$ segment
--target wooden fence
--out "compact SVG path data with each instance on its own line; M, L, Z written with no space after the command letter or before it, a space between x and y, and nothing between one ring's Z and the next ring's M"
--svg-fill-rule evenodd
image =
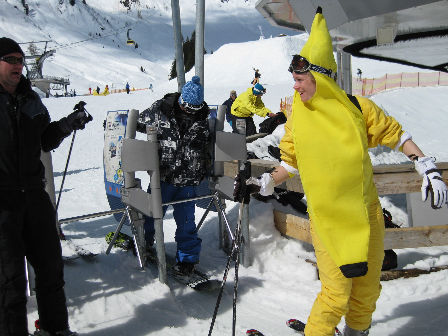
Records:
M368 79L368 78L361 79L353 78L352 85L352 94L366 96L372 95L387 90L397 88L419 87L438 86L448 86L448 73L442 72L419 72L415 73L387 74L379 78Z
M386 229L385 240L384 238L385 249L394 249L448 245L448 217L446 225L412 227L410 228ZM416 172L412 163L407 164L387 165L374 166L374 179L379 195L400 194L411 193L420 191L422 180L420 175ZM309 226L309 221L307 215L297 216L285 213L274 209L274 221L277 228L283 235L291 237L311 244L311 238ZM252 176L257 176L278 164L277 162L262 160L250 160L252 164ZM298 175L286 181L283 187L288 190L303 192L300 178ZM225 164L225 176L234 177L237 173L237 163L229 162ZM438 169L442 170L442 175L445 180L448 180L448 162L436 163Z
M353 77L352 84L352 95L368 96L387 90L397 88L404 88L436 86L448 86L448 73L442 72L419 72L415 73L387 74L379 78L368 79L368 78L360 79ZM280 111L283 111L288 117L292 110L292 109L293 95L280 100Z

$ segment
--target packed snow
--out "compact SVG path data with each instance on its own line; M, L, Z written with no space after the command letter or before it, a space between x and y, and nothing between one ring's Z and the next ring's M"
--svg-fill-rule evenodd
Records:
M101 96L84 96L42 99L54 120L66 116L81 99L94 119L83 131L77 131L62 194L58 215L60 219L109 210L103 183L103 121L108 110L131 109L143 110L166 93L177 90L177 82L167 80L173 53L170 1L140 0L140 5L128 13L116 0L87 1L87 7L80 0L72 7L67 1L51 0L43 1L27 0L33 15L24 16L20 1L7 0L0 3L0 34L23 42L50 39L60 46L55 55L45 62L44 75L68 76L78 95L96 87L123 88L127 80L135 88L147 88L152 82L154 89ZM82 335L99 336L140 335L208 335L218 292L198 292L170 280L167 285L159 283L156 267L151 266L139 271L137 260L131 252L115 249L107 256L105 234L116 229L117 223L112 215L65 224L61 227L67 237L84 248L98 254L93 262L76 259L65 265L65 278L71 328ZM252 266L239 268L236 332L242 336L248 328L257 328L267 335L296 335L284 325L288 318L306 319L320 287L315 268L306 259L314 260L312 246L280 235L273 226L272 205L250 200L250 226ZM205 99L210 105L221 104L233 89L240 93L249 87L254 67L260 69L262 82L268 90L262 101L275 113L279 110L280 99L293 94L293 82L287 68L292 54L299 52L308 35L290 31L287 37L271 37L269 25L253 8L255 1L239 2L206 1L206 40L215 41L208 48L215 50L205 56ZM374 314L371 335L396 336L447 335L448 326L446 317L448 269L412 278L382 282L383 289ZM386 111L400 121L424 152L442 162L448 162L448 148L444 129L448 123L448 87L428 87L387 91L370 97ZM227 257L218 247L218 221L216 213L210 213L199 233L203 243L199 267L214 279L222 279ZM399 268L421 268L448 265L448 246L397 250ZM229 335L232 331L232 307L234 272L232 264L212 335ZM420 69L363 59L353 59L352 69L361 68L366 77L379 77L386 73L415 72ZM392 213L394 222L403 226L408 226L405 197L400 196L381 197L381 204ZM56 191L58 195L71 141L69 136L56 151L52 152ZM170 209L163 220L167 253L174 254L176 247L174 241L175 225ZM408 161L402 154L378 150L370 153L374 164L390 164ZM186 24L194 28L194 7L185 0L181 0L181 15ZM267 145L277 143L283 131L279 127L274 134L257 143L261 155L265 154ZM239 204L226 200L226 212L229 221L234 228L238 215ZM29 330L33 330L37 312L35 296L31 296L28 305ZM126 31L123 27L132 27L131 36L140 42L137 49L125 45ZM75 253L62 241L64 256L71 256ZM196 215L198 221L205 209L197 208ZM142 173L141 178L146 187L149 178ZM193 69L186 75L187 81L195 74ZM224 33L233 26L234 34ZM256 125L263 119L255 117ZM129 233L127 225L122 231Z

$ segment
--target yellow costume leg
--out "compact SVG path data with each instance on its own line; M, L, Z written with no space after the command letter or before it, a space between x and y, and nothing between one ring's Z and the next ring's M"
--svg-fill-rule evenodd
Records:
M345 318L346 322L352 329L361 330L367 329L371 323L371 318L376 306L376 302L380 294L381 288L380 280L382 263L384 258L384 220L381 206L378 203L377 209L373 208L370 212L371 233L370 237L368 259L368 272L365 277L353 278L352 290L349 302L349 308Z
M311 222L311 231L317 262L321 284L321 290L314 303L304 331L306 336L333 336L335 327L339 323L342 316L346 315L347 324L354 329L361 330L368 328L371 322L371 316L375 308L375 304L381 289L379 279L384 253L383 241L384 235L384 224L381 207L378 203L371 205L370 217L371 233L369 245L368 264L369 271L365 276L351 279L345 278L338 267L333 261L318 238Z

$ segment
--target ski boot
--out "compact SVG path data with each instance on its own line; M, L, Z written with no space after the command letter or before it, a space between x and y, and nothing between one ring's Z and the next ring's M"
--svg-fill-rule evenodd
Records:
M369 335L369 331L370 327L365 330L362 331L353 329L347 325L344 327L344 331L343 336L367 336Z
M195 265L194 263L184 262L178 262L174 267L173 265L173 270L180 275L185 276L189 276L193 273Z
M35 325L36 331L32 334L35 336L77 336L79 335L75 332L71 331L68 329L67 329L60 331L54 333L46 331L41 329L40 326L39 320L37 320L35 321Z

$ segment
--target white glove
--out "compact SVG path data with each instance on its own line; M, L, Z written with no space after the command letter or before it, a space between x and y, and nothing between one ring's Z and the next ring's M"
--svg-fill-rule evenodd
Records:
M259 178L250 177L246 182L247 186L251 184L256 185L260 187L260 191L258 193L263 196L269 196L273 194L274 190L274 181L272 177L269 173L265 173L258 177Z
M436 167L434 163L434 159L429 157L420 157L415 162L415 167L421 176L423 176L423 181L421 189L422 195L422 201L426 201L430 192L431 196L431 208L438 209L448 202L448 192L447 187L443 181L441 176Z

